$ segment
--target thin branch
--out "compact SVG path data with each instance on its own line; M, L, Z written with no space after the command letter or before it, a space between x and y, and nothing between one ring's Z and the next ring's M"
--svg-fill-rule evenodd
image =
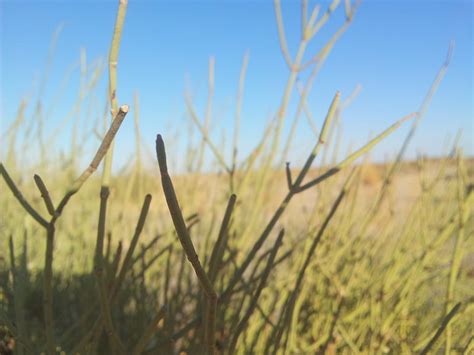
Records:
M25 198L17 187L13 180L12 180L5 167L0 162L0 173L3 177L7 185L17 200L25 210L29 214L41 225L46 228L48 227L48 223L31 205Z
M111 314L109 296L106 285L106 281L104 275L103 250L103 246L105 231L105 227L107 211L107 205L109 194L109 188L106 186L102 186L100 192L100 201L99 218L97 232L97 237L94 261L94 272L96 276L97 284L99 295L99 300L101 312L101 319L99 318L100 325L98 335L102 334L102 323L104 326L111 346L114 352L124 353L122 344L115 330Z
M302 169L295 182L295 186L299 187L310 168L314 160L317 156L322 146L326 141L327 134L337 108L340 98L340 92L336 92L325 119L320 133L319 138L313 150L307 159Z
M336 327L337 321L338 321L343 307L345 302L345 298L340 294L338 294L337 306L335 311L332 315L332 317L327 337L324 343L318 351L318 355L323 355L327 353L327 350L331 342L334 338L334 331Z
M344 6L345 4L345 9L346 21L350 21L352 19L353 13L353 12L351 8L351 0L345 0Z
M147 245L143 246L142 247L140 255L139 255L134 258L133 259L131 265L134 265L140 258L141 260L141 255L143 255L155 245L159 240L162 236L163 235L158 235L150 241Z
M286 174L288 189L291 190L292 190L293 186L291 171L290 166L290 162L286 162Z
M111 293L112 288L114 284L116 275L117 273L118 267L120 263L123 247L122 241L119 241L115 254L110 267L110 271L107 278L108 282L108 289Z
M461 305L461 303L457 303L451 310L443 319L439 327L434 335L420 353L420 355L426 355L436 342L441 335L452 319L460 309Z
M247 255L239 269L235 272L225 290L218 301L225 300L231 295L233 289L242 276L245 271L253 260L255 256L266 240L293 197L298 191L297 189L292 189L287 194L265 228L260 236L254 244L252 248ZM319 150L319 146L321 145L325 138L327 131L328 122L331 121L337 106L339 99L339 93L336 93L325 120L325 122L321 131L320 138L312 152L309 156L302 170L299 174L294 184L295 187L298 188L306 175L311 165Z
M398 155L396 160L397 164L394 164L394 170L398 166L404 155L408 146L412 139L421 120L426 112L431 102L433 97L437 90L450 64L452 56L454 50L455 42L451 41L449 45L445 60L437 74L432 84L429 89L427 94L423 100L417 113L416 119L414 120L411 128L406 138Z
M54 337L53 300L53 256L54 248L55 228L54 223L51 222L47 228L47 235L45 256L43 290L43 307L46 338L47 348L50 353L54 353L55 345Z
M284 235L284 230L282 229L279 234L272 250L269 257L259 284L256 289L255 293L251 299L251 302L247 309L247 310L237 326L234 332L229 349L230 354L234 353L238 338L247 325L250 318L258 304L258 301L263 290L266 285L268 278L270 273L274 267L274 261L276 256L279 249L282 244L282 239Z
M190 98L189 95L186 95L185 100L187 108L191 118L198 128L203 137L204 140L208 145L218 161L225 170L230 174L232 171L225 162L225 160L217 147L213 143L210 138L207 131L202 125L195 111Z
M109 129L105 135L103 140L89 166L75 181L69 191L68 191L60 202L55 213L55 219L57 219L61 214L64 208L67 204L69 200L74 194L78 192L87 179L95 172L98 166L106 154L113 141L113 140L125 117L129 109L128 105L122 105L119 110Z
M301 84L297 83L296 87L301 97L300 100L309 124L312 130L316 137L318 134L318 130L316 126L314 118L311 112L308 107L303 87L302 88Z
M340 2L340 0L333 0L333 1L330 5L327 10L321 18L314 26L312 29L311 33L311 37L314 37L317 32L325 25L331 15L336 9Z
M302 39L304 39L306 30L307 22L308 4L308 0L302 0L301 5L301 35Z
M232 161L232 168L233 172L236 168L237 162L238 145L240 128L240 120L244 89L246 73L248 65L249 57L249 52L246 52L244 56L239 80L239 85L236 102L236 108L234 130L233 144Z
M207 104L204 119L204 126L203 128L205 132L209 132L209 128L212 114L212 102L214 94L214 84L215 58L211 56L209 60L209 68L208 89L208 93ZM197 161L197 171L199 172L202 168L204 156L204 152L206 141L203 134L203 136L199 150Z
M49 214L53 217L55 213L55 209L51 198L49 192L44 183L39 175L35 174L34 177L35 182L39 190L44 201Z
M128 249L118 276L111 293L113 296L119 290L127 272L131 269L133 254L144 226L149 209L151 203L152 197L149 193L145 197L143 204L137 224L135 230L132 240Z
M164 317L166 315L167 307L163 306L158 312L153 320L146 328L142 333L142 335L135 346L132 352L133 355L139 355L143 353L147 344L149 343L151 338L156 331L159 323Z
M312 242L306 255L302 266L301 267L291 293L287 301L287 305L281 313L280 322L283 321L283 324L279 327L277 332L275 350L279 345L279 343L282 338L285 328L291 326L290 320L293 314L295 305L300 292L306 271L308 268L321 239L339 207L351 184L355 175L354 170L347 179L337 198L334 202L328 214L324 220L315 237Z
M313 9L309 20L305 29L304 35L304 39L306 40L310 40L312 36L311 34L312 28L313 28L320 10L320 4L316 4Z
M293 69L293 65L291 57L288 48L286 38L283 21L282 17L282 13L281 9L280 0L274 0L274 5L277 23L279 41L281 50L284 57L286 63L290 71L294 70Z
M377 144L390 134L400 127L403 123L412 118L416 116L415 112L404 117L388 128L355 152L350 155L340 163L330 169L325 173L309 182L299 188L298 192L301 192L314 186L320 183L335 174L339 171L348 166L354 161L361 156L369 151Z
M117 89L117 71L119 51L123 28L128 4L128 0L119 0L119 4L114 29L109 55L108 65L109 73L109 97L112 117L116 116L118 108ZM102 185L108 187L112 168L113 148L113 142L111 142L111 147L105 158L102 180ZM112 125L114 120L117 118L113 118Z
M298 69L299 71L303 71L313 64L318 62L321 64L325 59L328 55L332 49L334 45L343 33L345 32L352 21L354 15L357 10L361 0L356 0L352 8L349 16L346 15L346 20L344 23L336 32L318 53L305 63L301 65ZM309 37L311 38L312 36L310 33Z
M212 251L210 260L209 265L209 278L212 284L214 284L221 263L225 248L227 244L228 236L228 229L232 213L235 205L236 199L236 195L232 194L229 199L227 207L224 216L220 229L217 240Z
M156 150L160 171L162 184L167 203L177 234L179 239L188 259L192 265L200 283L206 295L208 304L207 309L207 319L206 340L208 351L212 355L215 351L215 323L217 303L217 295L209 278L202 266L200 262L189 234L175 193L171 178L168 173L165 148L162 137L158 134L156 140Z

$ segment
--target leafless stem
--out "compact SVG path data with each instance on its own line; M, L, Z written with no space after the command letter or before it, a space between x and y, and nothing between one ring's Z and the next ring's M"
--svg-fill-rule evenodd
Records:
M44 183L39 175L35 174L34 177L35 182L39 190L44 201L49 214L52 216L54 216L55 211L53 203L50 196L49 192Z
M27 213L31 215L37 222L45 228L47 228L48 224L47 220L42 217L31 205L25 198L17 187L13 180L11 178L6 169L2 163L0 163L0 173L3 177L7 185L14 196Z
M207 311L208 309L207 318L206 341L209 354L214 354L215 350L215 324L217 301L217 295L209 278L202 266L200 262L191 239L182 214L167 167L165 147L161 135L157 135L156 144L156 150L161 176L162 184L168 207L177 233L179 239L188 259L190 262L206 295L208 304Z
M286 174L288 189L291 190L292 190L293 186L291 171L290 166L290 162L286 162Z

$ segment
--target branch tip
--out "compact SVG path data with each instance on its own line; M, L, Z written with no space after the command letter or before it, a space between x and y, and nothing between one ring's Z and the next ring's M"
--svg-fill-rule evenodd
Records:
M161 134L158 134L156 140L156 150L160 171L160 173L163 174L167 173L167 167L166 154L164 142L162 137Z

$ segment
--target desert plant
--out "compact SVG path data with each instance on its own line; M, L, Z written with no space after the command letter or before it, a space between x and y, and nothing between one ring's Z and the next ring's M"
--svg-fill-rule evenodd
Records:
M111 108L112 118L105 133L95 132L102 142L84 173L76 174L78 159L57 159L44 148L44 130L41 123L36 128L42 161L33 169L47 173L34 175L35 188L23 179L17 163L21 158L16 150L17 136L24 129L26 101L20 105L17 118L6 133L9 148L0 169L5 186L0 201L6 208L0 225L8 253L0 253L0 352L93 354L254 353L260 354L389 353L427 353L441 348L447 353L469 353L473 346L472 258L474 254L472 209L474 202L472 159L464 157L457 145L441 161L420 159L414 164L404 161L405 152L448 66L453 46L418 110L400 119L338 162L338 130L344 109L356 95L358 90L344 99L336 92L319 129L306 101L314 79L331 51L354 17L359 2L344 1L345 21L320 51L305 61L308 45L341 4L334 0L320 17L320 6L309 9L308 1L302 0L301 39L294 60L289 53L280 1L274 3L282 55L290 72L276 113L256 146L247 157L239 157L240 116L249 54L244 56L239 82L230 160L226 158L210 133L215 78L213 57L209 63L209 90L204 119L199 117L190 94L185 97L186 112L201 138L194 144L188 142L187 174L179 175L173 168L173 137L157 134L153 172L146 169L141 153L143 145L139 127L138 95L134 104L137 158L126 170L112 175L113 141L130 108L126 105L119 106L117 68L119 46L128 2L120 0L109 58L109 86L106 106ZM377 184L364 183L374 168L366 154L408 120L412 125L394 162L377 166ZM315 142L302 167L294 168L287 160L301 114L312 124ZM290 99L296 90L300 98L286 141L282 137ZM212 152L217 171L206 173L203 167L206 148ZM60 162L70 168L46 170L47 165ZM297 83L297 75L308 70L307 82ZM104 159L102 178L92 175ZM157 188L157 169L161 177L162 195ZM65 191L58 205L53 197L60 191ZM410 177L411 187L401 181L401 177ZM74 142L72 157L80 154ZM316 166L316 158L322 157L322 165ZM27 139L22 148L31 148Z

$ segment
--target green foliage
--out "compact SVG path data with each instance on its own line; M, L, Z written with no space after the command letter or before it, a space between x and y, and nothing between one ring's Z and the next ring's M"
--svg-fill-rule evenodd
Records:
M340 115L347 104L337 92L302 169L282 169L299 116L303 110L316 128L305 102L311 83L334 44L352 20L358 4L345 1L346 22L317 55L304 62L306 46L341 3L335 0L318 20L318 6L307 19L308 3L303 0L302 39L294 61L288 52L279 0L274 2L283 54L291 72L277 113L253 151L245 159L237 160L240 112L248 55L244 59L238 92L235 130L230 163L212 141L209 131L214 83L213 58L210 65L209 94L205 120L202 124L188 95L186 103L190 118L202 139L189 145L186 174L177 177L172 167L172 141L157 135L155 165L159 165L163 192L156 172L147 171L142 163L137 98L134 102L137 156L130 169L111 177L112 141L128 111L128 106L118 106L116 64L127 1L121 0L109 64L111 74L108 98L114 117L87 169L78 175L77 144L72 144L70 158L45 154L35 167L34 179L23 179L30 174L29 166L20 171L21 153L35 148L37 141L17 149L18 136L25 127L23 102L18 117L6 134L9 144L5 162L0 164L2 217L0 227L2 248L0 254L0 352L88 354L256 353L291 354L426 353L436 349L451 353L469 353L473 348L474 310L474 222L472 210L474 203L472 159L464 158L458 149L438 160L403 162L403 154L447 66L445 62L419 111L397 122L344 159L315 167L316 158L337 152ZM368 159L351 166L412 116L416 118L395 162L375 167ZM289 97L294 90L297 72L313 68L304 90L286 144L280 144ZM214 155L218 173L203 173L203 155L206 148ZM107 161L102 179L92 176L105 156ZM40 138L43 133L41 123L37 128Z

